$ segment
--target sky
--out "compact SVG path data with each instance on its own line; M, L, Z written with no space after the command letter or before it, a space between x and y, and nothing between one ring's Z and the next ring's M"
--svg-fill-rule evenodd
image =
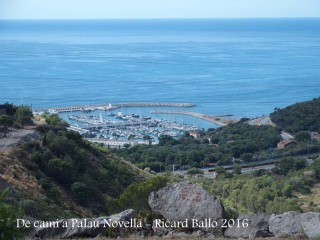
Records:
M267 18L287 18L310 17L320 17L320 0L0 0L0 19L108 19L165 18Z

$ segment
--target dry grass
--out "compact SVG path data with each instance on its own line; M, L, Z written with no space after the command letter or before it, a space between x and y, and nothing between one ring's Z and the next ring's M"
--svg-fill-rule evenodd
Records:
M39 208L45 210L46 208L48 212L55 210L49 210L48 203L48 199L46 193L42 188L39 182L35 177L35 173L28 169L23 165L22 161L29 158L28 154L20 148L10 148L0 153L0 178L8 185L19 191L19 195L18 200L25 199L34 200L37 204ZM75 203L69 195L61 188L56 184L52 182L53 187L59 192L59 196L60 200L63 204L63 207L61 207L60 212L65 210L62 209L67 209L72 212L76 212L78 216L86 217L91 216L92 213Z
M301 202L302 206L302 208L306 211L311 208L320 208L320 183L316 184L311 188L311 193L306 195L298 194L299 201Z
M28 157L21 153L21 155L13 153L13 149L10 149L0 154L0 160L1 168L0 177L6 181L9 184L15 187L16 189L27 192L31 195L37 198L44 198L43 194L40 193L42 189L37 180L21 163L18 158L24 157Z

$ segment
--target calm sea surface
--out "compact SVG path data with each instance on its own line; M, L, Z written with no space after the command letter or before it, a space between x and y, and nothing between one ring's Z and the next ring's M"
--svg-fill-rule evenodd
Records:
M0 102L8 101L19 104L32 104L34 108L83 104L129 102L168 101L191 102L197 104L195 108L188 110L211 114L233 114L237 117L252 117L271 113L275 107L283 107L299 101L309 100L320 95L320 19L277 19L273 20L259 19L250 20L117 20L95 21L0 21ZM202 121L191 118L184 118L188 121L193 120L195 124L207 127ZM142 111L146 112L151 109L126 109L138 113Z

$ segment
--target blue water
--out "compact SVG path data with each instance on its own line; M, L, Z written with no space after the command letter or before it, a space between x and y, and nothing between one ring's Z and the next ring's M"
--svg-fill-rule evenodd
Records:
M196 103L196 107L189 110L211 114L233 114L237 117L252 117L271 113L275 107L283 107L297 102L311 99L320 96L320 19L274 19L230 20L115 20L93 21L0 21L0 102L10 101L19 104L32 104L33 108L82 104L129 102L138 101L175 101ZM198 125L203 123L198 119Z

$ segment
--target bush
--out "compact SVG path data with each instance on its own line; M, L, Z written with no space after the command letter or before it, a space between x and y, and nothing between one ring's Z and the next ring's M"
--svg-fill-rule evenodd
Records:
M143 210L150 209L148 202L148 198L150 193L159 189L166 186L169 180L165 177L160 176L156 176L144 182L131 184L116 200L112 198L108 200L107 207L110 213L118 212L130 208L132 208L139 212Z
M79 202L81 204L86 204L88 202L87 200L89 197L90 192L88 186L85 184L80 182L76 182L71 185L71 191L73 195L77 202Z
M225 206L226 218L229 219L234 219L234 220L238 218L239 216L239 214L236 209L232 208L227 206L226 208Z
M310 140L311 140L310 135L308 132L302 131L298 133L297 133L294 138L295 138L296 141L301 142L306 142Z
M13 239L18 239L22 238L23 234L23 232L21 229L17 229L16 226L16 219L21 218L22 216L22 211L18 209L16 209L9 205L4 202L4 198L8 195L9 189L8 188L0 192L0 239L6 240Z
M25 199L27 200L22 200L19 205L20 205L20 206L23 210L26 215L35 217L36 215L37 210L37 206L36 202L33 201L33 200Z
M32 119L31 119L33 116L32 112L29 107L25 106L19 106L17 109L15 114L14 115L15 121L18 125L23 127L24 126L28 124L32 124Z
M187 173L189 175L197 175L195 174L203 175L204 174L203 170L202 170L198 168L192 168L188 170Z
M299 158L295 159L291 157L285 157L287 158L282 158L279 162L275 164L276 166L277 167L271 170L276 174L283 175L289 174L288 173L289 171L296 170L304 169L307 165L307 163L305 159Z
M243 153L243 155L242 153L240 157L243 161L247 162L251 162L253 159L253 154L251 153Z

